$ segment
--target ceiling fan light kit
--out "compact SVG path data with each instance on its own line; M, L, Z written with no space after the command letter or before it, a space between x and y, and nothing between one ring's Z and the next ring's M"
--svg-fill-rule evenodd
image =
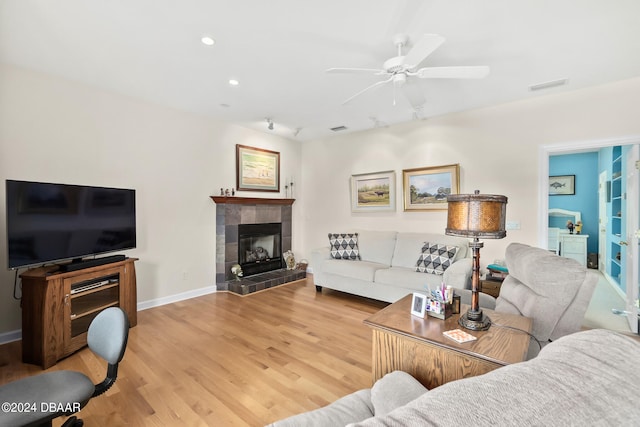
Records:
M422 93L416 92L420 87L408 89L405 85L409 79L416 77L421 79L448 78L456 78L477 79L486 77L490 70L488 66L461 66L427 67L418 69L419 65L445 41L445 37L435 34L424 34L409 51L406 55L402 56L402 48L408 44L410 38L405 34L399 34L393 37L393 42L397 49L397 56L390 58L383 63L382 69L355 68L331 68L326 71L330 73L370 74L384 76L385 80L378 81L345 100L342 104L346 104L362 94L378 86L393 82L395 88L403 88L403 92L414 110L419 110L423 105L425 101ZM395 94L393 102L395 106Z
M209 36L204 36L201 38L201 42L207 46L213 46L215 43L215 39Z

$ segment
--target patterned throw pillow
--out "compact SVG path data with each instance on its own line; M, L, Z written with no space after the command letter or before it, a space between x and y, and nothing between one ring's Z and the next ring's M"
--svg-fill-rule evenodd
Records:
M442 275L447 268L453 263L458 251L458 247L434 243L425 242L416 265L416 272L430 273L433 274Z
M358 260L360 259L358 244L358 233L340 233L342 234L329 233L328 236L330 244L330 256L335 259Z

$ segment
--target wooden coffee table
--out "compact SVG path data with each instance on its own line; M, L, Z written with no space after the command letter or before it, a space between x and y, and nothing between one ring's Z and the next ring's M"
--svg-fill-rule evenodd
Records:
M475 336L477 340L461 344L443 335L444 330L463 329L457 324L460 314L455 314L445 320L425 316L424 319L411 315L410 310L412 295L408 295L400 300L384 308L364 321L373 331L373 382L395 370L405 371L413 376L429 389L433 388L453 380L480 375L506 365L525 361L530 341L529 336L524 332L497 326L502 325L530 332L532 327L532 319L515 315L500 313L490 310L483 310L491 319L492 325L488 331L465 331ZM468 311L468 306L462 305L461 313Z

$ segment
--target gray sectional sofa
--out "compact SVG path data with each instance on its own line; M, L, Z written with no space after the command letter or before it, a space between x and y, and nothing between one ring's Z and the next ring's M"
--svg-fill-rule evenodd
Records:
M346 425L350 427L455 426L637 426L640 419L640 407L636 390L640 380L640 370L636 367L640 356L640 343L637 338L605 330L590 330L566 336L546 346L537 357L528 361L503 367L483 375L450 382L429 391L406 373L397 371L389 374L376 382L371 389L363 389L342 398L325 407L275 422L270 427L333 427Z
M312 251L310 262L314 283L320 292L323 287L387 302L394 302L413 292L427 293L429 289L437 289L442 282L455 288L457 294L461 294L461 303L470 304L472 257L468 239L449 236L443 234L366 230L348 230L349 233L357 233L358 250L360 259L335 259L330 256L329 240L326 246ZM458 247L457 253L451 264L442 275L422 272L416 272L416 266L425 242ZM480 293L480 305L484 308L493 309L496 301L492 296Z

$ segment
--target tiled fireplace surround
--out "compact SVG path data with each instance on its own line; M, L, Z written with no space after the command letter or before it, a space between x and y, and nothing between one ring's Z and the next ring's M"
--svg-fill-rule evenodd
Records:
M229 197L221 197L211 196L216 204L216 284L217 290L227 290L244 295L253 292L304 278L306 275L304 271L296 270L289 271L285 269L258 274L244 278L240 281L236 281L230 270L232 265L238 263L238 224L282 223L281 236L282 253L291 249L292 223L292 205L295 199L280 199Z

